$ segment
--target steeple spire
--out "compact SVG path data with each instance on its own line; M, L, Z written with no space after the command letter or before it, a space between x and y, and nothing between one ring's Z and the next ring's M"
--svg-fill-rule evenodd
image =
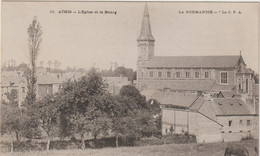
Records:
M147 3L145 5L143 17L141 29L141 32L137 40L139 41L144 40L148 40L153 41L155 40L152 35L150 23L149 16L148 8Z

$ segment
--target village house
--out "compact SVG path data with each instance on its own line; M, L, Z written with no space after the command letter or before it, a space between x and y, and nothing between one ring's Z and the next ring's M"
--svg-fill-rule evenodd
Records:
M16 74L19 73L23 73L21 72L9 72L9 70L6 74L6 72L2 72L1 83L1 100L7 102L8 102L8 100L7 96L13 92L13 94L17 94L15 95L17 98L16 100L18 103L19 108L21 105L23 100L25 99L27 91L27 87L26 78L20 74Z
M155 40L152 34L147 4L145 6L141 28L141 32L137 40L138 51L137 66L137 86L141 93L149 99L155 99L162 105L162 134L182 134L186 133L195 135L199 143L205 142L236 141L246 137L253 137L258 138L258 87L255 83L253 70L247 67L241 54L239 55L215 56L154 56L154 44Z
M195 135L198 143L214 142L218 142L239 141L243 138L250 137L258 138L258 117L255 106L244 101L240 98L227 98L213 97L209 95L199 95L190 93L178 92L157 92L152 95L151 98L156 100L161 103L162 111L162 135L171 134L183 134L187 133L193 135Z
M103 77L103 78L107 84L108 86L108 92L112 94L113 95L118 95L120 91L120 89L124 86L132 84L130 83L132 82L128 80L128 77L118 76L120 77Z
M38 70L37 75L37 86L36 90L37 98L42 98L48 95L53 95L61 89L63 83L69 80L77 80L81 77L85 75L87 73L77 72L53 73L47 72L44 68L38 68L41 70ZM20 107L25 99L27 92L27 81L25 76L23 76L23 72L21 71L4 71L2 72L1 81L1 99L5 101L5 102L9 102L8 101L7 95L11 93L12 91L15 92L16 96L17 96L18 106ZM119 94L119 92L122 86L131 84L127 77L119 76L121 77L103 77L104 80L108 85L107 91L113 95L115 95Z

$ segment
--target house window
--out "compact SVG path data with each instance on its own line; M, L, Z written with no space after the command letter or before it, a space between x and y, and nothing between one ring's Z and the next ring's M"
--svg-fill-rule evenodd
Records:
M160 70L158 73L158 77L161 78L162 76L162 72Z
M248 93L248 79L246 79L246 93Z
M171 72L168 71L167 74L167 78L170 78L171 76Z
M176 72L176 78L180 78L181 77L181 73L180 72Z
M190 72L186 71L185 73L185 77L188 78L190 78Z
M153 77L153 71L150 71L149 73L149 77Z
M247 120L247 126L250 126L251 125L251 121L249 120Z
M195 72L195 78L200 78L200 73L199 72Z
M240 120L239 123L241 126L243 124L243 120Z
M205 78L209 78L209 72L207 70L205 73Z
M232 124L232 120L229 120L228 124L229 126L230 128Z
M221 72L221 82L222 84L226 84L228 82L227 79L227 72Z

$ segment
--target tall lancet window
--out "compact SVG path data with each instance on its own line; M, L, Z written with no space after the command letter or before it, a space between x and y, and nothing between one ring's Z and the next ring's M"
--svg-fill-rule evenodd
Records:
M249 84L248 79L246 79L246 92L247 94L249 89L247 88L249 87L248 82Z
M239 90L242 90L242 80L240 78L238 81L238 86Z

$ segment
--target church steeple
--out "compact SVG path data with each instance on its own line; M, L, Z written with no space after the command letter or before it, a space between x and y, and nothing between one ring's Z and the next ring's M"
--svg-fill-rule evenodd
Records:
M140 41L144 40L153 41L155 40L152 35L152 33L150 23L149 15L147 3L146 2L144 10L142 23L141 30L140 34L137 40Z
M146 61L153 57L154 55L154 44L155 40L152 35L150 23L149 16L148 7L146 3L145 5L144 12L142 21L141 32L137 40L138 52L138 60L141 61Z

